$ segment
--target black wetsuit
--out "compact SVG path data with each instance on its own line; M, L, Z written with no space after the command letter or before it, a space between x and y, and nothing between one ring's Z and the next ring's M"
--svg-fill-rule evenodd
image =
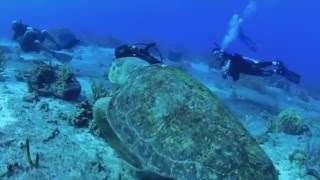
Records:
M19 43L22 50L27 52L32 51L39 51L41 50L39 46L35 43L35 40L39 40L42 43L45 39L45 38L39 30L35 29L32 30L35 30L29 33L25 34L27 32L27 28L31 26L26 25L21 23L22 24L18 24L13 30L14 30L13 40L17 41Z
M257 63L244 58L241 55L237 54L232 55L227 53L223 53L224 57L224 62L223 60L221 65L223 66L228 62L226 61L230 60L230 66L228 70L228 75L232 77L235 82L239 79L240 73L251 75L260 76L270 76L274 74L276 72L273 70L266 70L262 69L273 65L271 61L261 62L257 62Z

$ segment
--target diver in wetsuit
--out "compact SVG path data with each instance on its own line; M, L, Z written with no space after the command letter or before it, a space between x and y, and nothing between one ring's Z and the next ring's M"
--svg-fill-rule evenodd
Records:
M12 22L12 28L14 32L13 39L14 40L18 42L22 50L26 52L31 52L33 51L38 52L42 50L46 51L50 51L42 45L45 39L49 40L57 46L58 50L60 46L55 40L47 31L43 30L41 31L30 26L22 23L21 20L19 21L16 20Z
M282 62L278 60L276 61L269 61L259 62L253 59L248 58L242 56L238 54L230 54L225 52L219 48L214 48L212 52L212 54L216 57L218 61L220 61L222 69L222 75L224 79L226 79L228 75L232 77L235 82L239 79L241 73L244 74L259 76L270 76L276 74L281 75L291 82L298 84L300 83L300 75L297 74L287 69ZM265 69L269 67L273 67L273 69Z
M56 50L66 49L65 48L66 46L70 47L69 44L64 47L63 47L56 41L54 37L44 30L41 31L30 26L25 24L23 24L21 20L19 21L16 20L12 22L12 28L14 32L13 36L13 40L19 43L20 46L23 51L28 52L37 52L44 51L49 53L55 58L64 63L70 61L73 57L67 54L56 52ZM55 46L54 50L52 50L44 46L43 43L46 40L48 40L54 44ZM71 41L72 45L76 45L75 42Z
M162 56L160 52L155 48L156 44L157 43L152 43L148 44L138 43L139 44L129 45L125 44L125 45L120 46L115 49L115 56L116 58L129 57L137 57L146 61L151 64L162 64ZM156 49L156 51L158 51L160 58L160 60L155 57L151 55L150 51L148 51L152 48ZM144 48L138 46L145 46Z

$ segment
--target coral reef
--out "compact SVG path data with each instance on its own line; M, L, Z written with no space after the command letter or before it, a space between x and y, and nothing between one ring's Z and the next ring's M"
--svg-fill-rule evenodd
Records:
M293 109L288 109L279 113L277 117L277 129L285 133L293 135L300 135L306 132L309 132L309 128L308 127L304 122L304 120L301 114L295 110Z
M69 68L66 64L62 64L64 65L59 66L57 71L56 72L56 78L60 85L61 84L63 86L67 85L66 84L67 79L71 76L73 76L73 72L70 67Z
M300 166L304 166L305 168L307 161L307 155L305 151L301 150L294 150L289 156L289 158L288 156L290 162L293 163L295 163Z
M71 100L75 99L79 97L81 92L81 86L75 77L70 69L64 65L60 67L57 71L52 66L46 65L41 65L35 69L33 75L32 73L28 79L28 86L29 92L33 92L41 96L47 97L52 96L66 100Z
M99 80L92 80L90 86L91 84L91 89L93 97L93 103L99 99L105 97L110 94L111 94L111 92L107 90L104 86L103 81L102 79L97 79Z
M89 126L89 122L91 121L93 117L92 112L92 106L87 100L77 105L77 109L75 115L68 120L68 122L69 124L78 128L82 128L87 127Z

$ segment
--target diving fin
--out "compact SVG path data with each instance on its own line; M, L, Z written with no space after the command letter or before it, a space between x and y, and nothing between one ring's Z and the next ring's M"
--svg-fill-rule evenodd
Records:
M283 66L281 73L281 75L287 79L289 81L293 83L298 84L300 83L301 77L300 75L284 67Z

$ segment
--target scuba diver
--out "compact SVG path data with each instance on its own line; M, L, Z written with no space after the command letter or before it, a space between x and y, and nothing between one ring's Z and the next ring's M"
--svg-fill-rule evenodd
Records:
M156 45L156 43L151 43L147 44L141 43L136 43L138 44L129 45L125 44L120 46L115 49L115 56L116 58L129 57L137 57L146 61L151 64L162 64L162 56L159 50L155 47ZM150 50L151 48L155 49L158 53L160 58L160 60L155 57L151 55ZM141 47L141 46L145 46L146 47Z
M19 21L16 20L12 22L12 28L14 32L13 36L13 40L19 43L20 46L23 51L28 52L38 52L43 51L47 52L57 59L61 62L66 63L64 62L68 62L73 58L70 55L58 52L55 51L57 51L71 47L70 45L71 43L74 47L79 40L70 42L70 44L68 44L63 47L56 41L54 37L44 30L41 31L30 26L25 24L23 24L21 20ZM44 46L43 43L46 39L47 40L54 44L55 47L54 50L50 50L49 48Z
M300 75L287 69L284 65L280 60L274 61L269 61L259 62L253 59L241 56L240 54L231 54L227 53L221 50L218 46L212 50L212 53L220 63L220 65L222 68L222 76L225 80L229 76L231 76L235 82L240 78L240 73L257 76L270 76L276 74L280 75L284 77L288 80L299 85L300 81ZM269 67L276 67L272 69L265 69Z

